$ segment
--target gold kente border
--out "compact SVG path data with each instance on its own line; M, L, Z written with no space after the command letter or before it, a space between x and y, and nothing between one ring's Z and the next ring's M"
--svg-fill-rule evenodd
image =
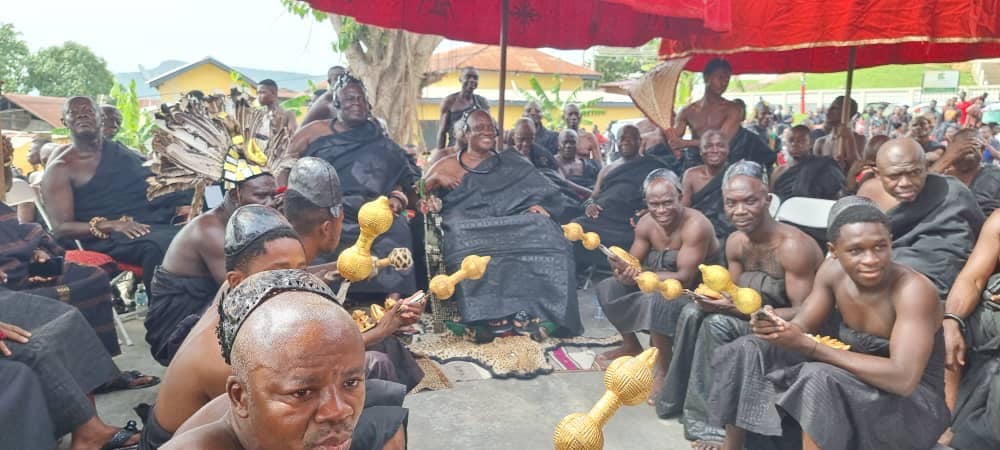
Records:
M904 36L906 37L872 39L848 41L829 41L792 44L770 47L746 46L729 49L691 49L668 55L660 55L658 59L663 60L678 59L684 57L694 57L704 55L728 55L749 52L780 52L825 47L845 47L892 44L923 42L935 44L965 44L988 43L1000 43L1000 37L948 37L932 38L925 36Z

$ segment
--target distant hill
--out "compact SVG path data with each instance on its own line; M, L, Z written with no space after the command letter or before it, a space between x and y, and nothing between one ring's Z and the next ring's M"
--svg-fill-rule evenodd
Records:
M116 81L126 86L134 79L136 83L137 95L141 98L158 98L158 92L147 84L148 80L153 79L162 74L184 66L187 62L176 60L165 60L155 67L148 69L140 65L137 72L124 72L115 74ZM315 83L325 80L326 75L312 75L294 72L249 68L232 66L237 70L256 81L270 78L276 82L280 88L301 92L309 89L307 80L311 80Z
M960 74L960 85L975 85L969 64L917 64L915 65L892 65L861 69L855 70L853 88L860 89L901 88L920 87L922 83L924 70L958 70ZM771 81L759 83L743 81L743 91L748 92L762 91L766 92L798 91L800 87L800 75L796 73L783 75ZM819 74L806 74L806 88L812 90L835 89L842 89L846 81L846 72Z

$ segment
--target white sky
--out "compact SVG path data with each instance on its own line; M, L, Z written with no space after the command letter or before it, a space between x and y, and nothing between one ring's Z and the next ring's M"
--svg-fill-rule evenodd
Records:
M341 62L341 57L333 52L330 45L337 37L328 24L315 22L312 18L302 19L286 11L279 0L1 0L0 22L12 23L32 51L71 40L85 45L108 62L111 72L137 71L140 64L149 69L168 59L191 62L211 55L230 66L287 71L323 75L329 66ZM578 64L582 63L582 51L550 51L558 56ZM462 44L446 41L441 48L450 48Z

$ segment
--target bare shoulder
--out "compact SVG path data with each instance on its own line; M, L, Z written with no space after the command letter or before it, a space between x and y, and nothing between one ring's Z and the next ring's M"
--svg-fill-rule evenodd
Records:
M297 130L294 135L296 137L307 137L312 138L332 133L328 120L317 120L311 122Z
M910 305L916 304L910 302L921 302L928 299L938 299L938 291L932 282L924 275L912 268L903 264L893 263L893 268L896 275L892 283L891 293L894 303L903 302Z
M448 95L442 100L442 110L444 110L451 107L451 106L456 100L460 94L459 92L455 92Z
M168 443L160 448L166 450L196 449L203 450L241 450L242 448L228 424L222 419L197 427L172 438Z
M640 218L635 228L635 237L649 237L651 232L654 228L658 226L650 214L643 214Z
M443 149L440 154L436 154L437 158L430 167L426 168L424 178L428 178L435 174L452 171L458 169L459 165L456 158L449 158L456 153L452 152L448 152L447 149Z
M688 207L684 209L686 217L683 230L684 229L684 234L696 237L702 237L710 235L714 236L714 228L710 220L701 212L693 208Z
M689 178L689 176L695 176L695 177L699 176L702 171L703 165L692 167L685 170L682 176L682 181L687 181Z
M814 267L819 266L818 260L822 259L823 254L819 247L814 239L797 228L788 224L778 223L783 237L779 250L779 259L783 261L797 262L801 262L809 260L817 262Z

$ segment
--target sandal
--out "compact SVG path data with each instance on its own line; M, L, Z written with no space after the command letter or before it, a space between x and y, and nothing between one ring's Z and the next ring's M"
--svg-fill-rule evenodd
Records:
M135 370L121 372L115 379L104 384L95 389L93 393L102 394L123 390L142 389L157 385L161 382L159 377L145 375ZM142 384L134 384L135 379L146 377L151 379L150 381Z
M127 422L126 426L121 429L106 443L101 448L101 450L134 450L138 448L138 443L129 445L125 445L134 435L140 434L136 422L131 420Z

